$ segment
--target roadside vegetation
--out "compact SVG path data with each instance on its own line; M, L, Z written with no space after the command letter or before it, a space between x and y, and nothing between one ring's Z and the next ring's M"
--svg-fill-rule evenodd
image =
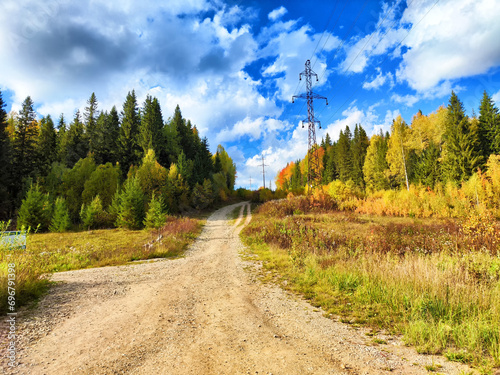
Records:
M45 293L50 285L49 277L51 273L86 268L118 265L122 265L132 261L156 258L167 258L180 256L187 247L200 233L204 221L200 219L167 217L162 226L157 229L134 230L118 229L96 230L80 232L50 233L36 233L28 234L26 250L18 249L0 251L0 312L4 314L7 310L7 285L8 264L15 264L16 284L16 310L20 307L31 303Z
M382 330L394 334L402 334L406 344L415 346L420 353L441 354L450 360L474 365L485 373L500 365L500 226L491 211L479 205L456 218L418 218L416 214L403 217L367 215L362 209L355 213L355 207L341 208L343 200L327 194L321 189L310 196L295 197L291 194L284 200L267 202L257 209L250 224L242 232L242 238L261 259L264 267L290 289L305 295L314 305L322 307L326 315L339 317L341 321L355 325L368 325L376 331Z

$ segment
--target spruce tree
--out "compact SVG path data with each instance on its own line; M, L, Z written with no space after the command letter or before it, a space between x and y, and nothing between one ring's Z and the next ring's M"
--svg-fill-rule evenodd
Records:
M145 198L140 186L139 181L137 177L128 178L125 183L119 199L120 205L116 225L122 228L135 229L140 229L143 227L144 213L144 204Z
M351 148L352 156L352 178L355 184L360 187L364 189L364 182L363 167L365 160L367 149L369 144L369 140L367 135L364 129L360 125L356 124L354 132L354 136L352 140Z
M48 229L51 221L52 214L50 201L48 195L41 192L38 184L31 186L22 202L18 215L17 225L18 229L29 227L34 230L38 229L44 231Z
M166 217L164 201L163 197L161 195L157 196L153 193L151 198L146 216L144 220L144 226L149 229L159 229L164 226L166 221Z
M8 204L9 198L8 192L10 183L11 148L10 141L7 130L7 114L5 110L5 104L2 97L2 93L0 90L0 218L6 217L11 208L9 202Z
M120 166L122 170L122 173L125 177L129 170L131 165L138 165L141 158L141 148L138 141L139 133L140 120L135 92L134 90L128 93L126 100L123 106L122 119L118 140Z
M36 114L33 107L33 103L29 95L22 104L22 108L17 118L13 145L14 161L13 171L15 183L17 187L17 191L21 191L20 187L23 179L29 177L35 177L36 155L36 143L38 135L38 124L36 120Z
M337 143L336 150L336 155L335 159L338 170L339 178L342 182L346 182L352 179L353 173L353 164L351 148L351 134L350 130L348 126L346 126L345 130L340 132L339 139Z
M161 147L163 147L163 142L162 138L163 134L163 119L160 105L157 98L153 98L148 94L144 103L142 113L139 137L139 142L145 154L148 149L153 149L156 155L161 155Z
M54 204L54 211L52 217L51 223L48 229L52 232L64 232L70 229L71 225L71 221L69 215L69 214L64 198L58 197Z
M454 92L452 91L448 107L445 135L445 151L443 163L443 173L446 179L455 183L463 182L473 174L483 158L477 152L477 134L472 130L464 111L463 105Z
M75 114L74 120L70 125L66 135L66 143L65 141L66 152L65 150L66 158L65 163L67 167L71 168L81 159L85 158L87 154L88 150L88 144L84 132L84 124L81 122L79 109Z
M46 176L51 168L52 163L57 160L57 134L55 129L54 124L49 114L47 117L43 117L40 122L40 127L39 136L37 142L37 154L38 158L37 162L38 166L38 170L41 176Z
M99 115L98 110L98 102L95 93L93 92L87 102L87 107L85 107L84 114L85 135L88 143L88 148L89 152L94 153L96 148L96 144L98 143L100 134L98 134L96 130L97 124L97 119Z
M439 148L436 144L431 141L428 146L428 147L423 150L421 154L417 159L415 170L415 180L419 183L434 189L435 183L439 181L441 175L440 158L440 152Z
M499 112L491 97L484 91L479 110L479 120L478 139L482 157L483 164L487 161L490 154L496 151L495 148L495 139L499 118Z
M58 121L57 130L56 144L57 154L57 160L65 164L67 155L67 129L65 119L63 114L61 114Z

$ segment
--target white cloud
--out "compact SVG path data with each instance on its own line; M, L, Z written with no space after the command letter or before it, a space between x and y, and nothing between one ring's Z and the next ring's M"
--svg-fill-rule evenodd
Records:
M232 141L237 140L244 136L249 136L251 141L254 141L260 139L262 135L275 130L285 130L289 127L288 123L272 118L268 118L260 117L253 119L247 116L242 120L237 122L232 129L222 129L217 135L217 142Z
M259 36L259 40L267 40L268 42L258 53L259 57L263 58L274 57L274 61L264 68L262 73L265 78L273 78L274 83L278 89L276 93L276 98L286 101L290 101L293 95L305 91L305 84L299 85L299 75L304 69L304 58L312 55L320 40L324 43L323 52L327 52L331 51L339 45L340 41L336 36L326 33L321 40L322 33L312 34L311 28L306 25L296 29L296 21L285 22L277 22L268 28L264 28ZM313 70L318 74L319 82L315 82L316 87L326 84L330 72L326 68L326 56L324 54L314 56L311 61Z
M272 21L275 21L280 18L288 12L286 8L283 6L280 7L275 9L268 14L268 18Z
M394 81L392 73L388 72L388 73L384 75L379 67L378 69L377 67L378 75L370 82L366 82L363 84L363 88L368 90L371 89L377 89L384 85L387 81L391 88L394 84Z
M500 91L498 91L498 92L492 95L492 100L497 104L495 105L500 106Z
M463 0L450 0L437 3L431 11L425 16L426 12L433 6L434 1L412 2L403 15L403 21L414 24L423 19L410 34L405 41L405 45L410 48L403 54L403 61L397 72L398 80L408 82L410 87L420 92L424 92L437 86L442 82L475 75L485 73L490 69L500 65L500 45L497 40L500 33L500 24L497 19L500 12L500 2L493 0L481 0L477 1Z
M412 95L410 94L404 95L394 94L391 96L391 100L397 103L400 103L406 105L407 107L411 107L421 99L416 95Z

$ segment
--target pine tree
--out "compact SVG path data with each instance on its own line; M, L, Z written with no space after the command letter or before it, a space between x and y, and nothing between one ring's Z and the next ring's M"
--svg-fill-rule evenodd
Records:
M98 102L95 93L93 92L87 102L88 106L85 107L84 114L85 136L88 143L88 148L89 152L94 153L96 148L96 144L98 143L100 134L98 134L96 130L97 124L97 119L99 115L98 110Z
M448 107L445 136L445 150L443 164L443 170L445 178L450 181L457 183L464 181L471 175L480 164L482 158L477 152L477 134L471 128L469 121L464 112L463 105L453 91L452 92Z
M128 93L126 100L123 106L122 119L118 140L120 166L122 170L122 173L125 177L131 165L138 165L141 157L141 149L138 140L140 120L135 92L134 90Z
M158 99L148 95L144 103L142 113L139 137L139 142L145 154L148 149L153 149L156 155L160 155L163 144L162 135L163 137L163 119L160 105Z
M55 162L57 158L57 134L54 127L54 124L49 114L47 117L43 117L40 123L40 129L39 136L37 142L37 154L38 158L37 162L38 166L38 170L41 176L46 176L48 173L53 162Z

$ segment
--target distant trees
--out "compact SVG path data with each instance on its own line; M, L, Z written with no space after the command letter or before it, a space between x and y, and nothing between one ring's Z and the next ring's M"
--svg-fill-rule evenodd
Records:
M413 118L410 126L400 116L393 120L390 133L375 134L369 139L361 125L356 124L353 135L348 127L340 131L338 140L333 143L328 133L320 145L324 152L322 163L322 184L328 184L337 179L368 192L387 189L408 188L410 184L419 184L433 189L438 183L461 184L477 172L478 168L485 169L491 168L492 163L487 163L491 155L500 154L500 115L490 96L485 92L480 103L478 118L466 116L463 105L456 94L452 92L447 107L442 107L426 116L420 110ZM307 158L289 164L279 173L276 182L278 187L287 190L294 190L305 186L306 164Z
M76 225L91 228L117 226L128 228L159 227L164 221L166 212L176 214L192 207L201 209L210 206L214 201L227 198L234 188L236 169L235 164L221 145L214 156L210 151L208 140L200 137L197 128L184 118L178 105L170 119L164 122L160 104L157 98L148 95L140 109L134 91L128 92L120 115L114 106L109 112L99 110L97 96L92 92L82 115L77 111L69 125L61 114L56 127L50 115L37 120L32 99L27 97L20 112L8 117L0 90L0 220L17 214L19 225L40 226L39 230L64 231Z

